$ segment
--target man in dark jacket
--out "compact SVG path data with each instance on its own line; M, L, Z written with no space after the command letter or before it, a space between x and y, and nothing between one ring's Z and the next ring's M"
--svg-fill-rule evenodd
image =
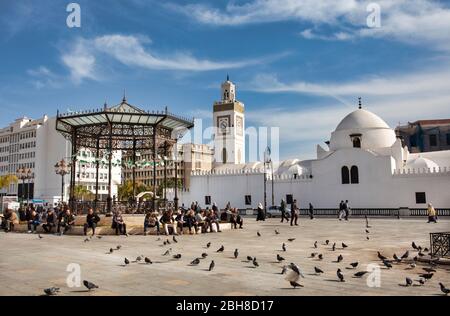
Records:
M70 209L66 209L65 212L62 213L62 215L59 220L57 228L57 233L61 233L60 228L64 226L64 230L62 234L63 234L70 230L75 223L75 218L71 212Z
M285 219L287 223L289 223L289 219L286 213L287 213L287 210L286 203L283 198L281 201L280 207L281 215L281 222L282 224Z
M56 218L55 213L53 209L49 209L47 213L46 220L46 224L45 222L42 226L45 232L47 233L51 233L53 229L54 226L55 228L55 222Z
M100 220L100 217L94 212L92 208L90 208L86 217L86 222L84 225L84 235L87 235L87 231L89 227L90 228L92 229L92 236L96 235L95 234L95 231L97 224Z
M298 226L298 222L297 224L298 219L298 215L297 200L294 199L293 203L291 205L291 219L290 224L292 227L294 223L297 227Z

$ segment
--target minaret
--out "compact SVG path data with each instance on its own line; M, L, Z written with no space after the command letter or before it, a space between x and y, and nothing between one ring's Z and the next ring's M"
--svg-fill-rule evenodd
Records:
M225 163L230 164L238 164L245 163L245 136L244 131L245 125L244 104L237 100L236 99L236 91L235 84L230 80L228 74L226 81L221 84L221 100L214 103L213 110L213 120L215 128L214 148L215 164L221 164Z

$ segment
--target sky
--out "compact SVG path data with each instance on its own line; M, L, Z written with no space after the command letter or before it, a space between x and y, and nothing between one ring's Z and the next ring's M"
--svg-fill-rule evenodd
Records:
M105 103L112 105L119 104L125 92L129 103L147 110L162 110L166 106L174 113L203 120L203 129L211 124L213 102L220 99L220 85L228 74L237 87L237 98L245 104L247 127L279 127L280 158L315 158L316 144L323 145L343 117L357 108L358 97L362 98L363 107L383 118L391 127L420 119L450 118L450 1L404 0L359 1L355 0L235 0L195 1L111 0L79 1L81 27L67 27L69 1L55 0L0 0L0 126L5 126L17 118L24 116L35 118L67 111L99 108Z

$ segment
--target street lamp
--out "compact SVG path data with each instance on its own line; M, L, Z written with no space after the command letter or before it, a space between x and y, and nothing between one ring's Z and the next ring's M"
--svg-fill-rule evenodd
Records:
M23 189L22 192L22 200L25 199L24 193L25 181L26 180L28 181L27 186L27 205L29 204L30 192L30 181L33 177L34 179L34 174L30 168L20 168L16 171L17 173L17 177L21 180L22 180Z
M66 176L69 172L70 174L70 163L67 163L63 158L62 160L56 163L54 167L55 167L55 170L56 174L61 175L62 180L61 197L61 203L65 202L64 201L64 194L65 188L64 190L65 184L65 174Z
M264 159L263 163L264 171L264 212L266 217L267 215L267 181L266 168L266 164L272 163L271 162L271 157L270 159L271 151L269 146L267 146L264 152ZM273 187L273 164L272 167L272 204L274 204Z

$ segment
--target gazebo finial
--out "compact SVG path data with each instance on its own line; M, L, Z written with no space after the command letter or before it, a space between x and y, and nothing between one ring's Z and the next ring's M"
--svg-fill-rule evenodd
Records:
M122 102L126 102L126 89L124 89L123 97Z
M361 98L360 96L358 99L358 108L361 109L362 109L362 105Z

